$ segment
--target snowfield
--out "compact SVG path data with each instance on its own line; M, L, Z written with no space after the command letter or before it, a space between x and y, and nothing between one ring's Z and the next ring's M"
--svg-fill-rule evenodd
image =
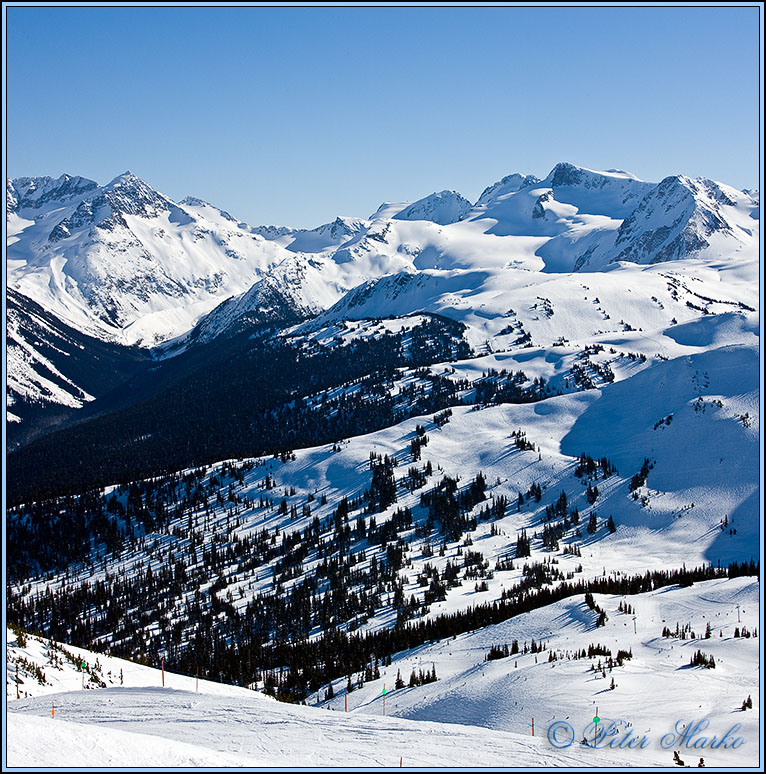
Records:
M758 626L758 583L750 578L702 582L690 588L671 587L632 597L595 596L609 613L607 626L595 629L592 613L579 598L571 598L481 630L398 654L379 679L347 695L348 714L344 713L343 681L336 684L337 696L314 707L283 704L249 690L165 672L165 687L159 670L65 646L76 659L86 660L88 672L104 676L107 688L82 689L83 673L67 658L58 670L48 656L61 652L31 635L23 648L9 629L7 700L8 766L141 766L398 767L432 767L639 767L672 765L673 749L694 766L701 755L708 766L756 766L759 760L759 637L733 637L735 627L753 632ZM589 669L605 657L566 660L566 654L593 644L632 651L632 658L602 675ZM24 682L30 698L15 699L14 661L20 657L41 666L52 685ZM545 643L545 650L485 662L488 649L515 640ZM405 677L422 665L437 668L438 682L414 688L393 689L397 670ZM591 739L595 712L615 729L595 746L581 744L583 736ZM738 740L736 747L695 748L702 737L731 731L729 740ZM660 637L663 626L673 627L690 623L697 638ZM687 666L697 648L715 656L716 669ZM676 722L696 724L708 720L707 730L678 740ZM643 749L617 745L629 739L646 739ZM620 601L632 604L633 614L618 611ZM754 709L741 711L741 704L750 695ZM707 621L711 624L711 638L704 637Z
M513 174L488 187L474 205L448 189L410 202L386 202L369 219L342 217L316 228L252 227L197 198L174 202L129 172L102 186L82 178L8 180L8 283L15 300L8 321L8 420L17 431L42 405L53 423L94 411L134 383L152 407L154 378L179 395L209 361L196 359L231 337L272 365L281 346L301 357L328 353L328 380L314 379L262 408L281 421L263 445L258 414L227 413L252 402L253 381L237 386L243 353L203 372L221 378L225 397L193 387L224 441L246 427L258 442L172 458L181 471L135 469L147 482L120 481L119 466L95 470L104 488L81 498L20 505L6 513L11 573L6 592L10 620L91 646L97 653L9 628L6 633L7 765L17 767L672 767L674 750L691 767L760 766L760 578L739 574L622 596L604 593L544 596L564 584L613 591L648 573L759 561L762 493L759 196L709 180L672 176L655 185L620 170L595 171L559 163L544 179ZM248 687L164 671L158 658L193 665L192 652ZM366 373L334 371L346 355L390 346ZM258 691L290 684L306 705L281 703ZM155 430L151 419L123 449L127 464ZM470 631L493 604L509 619ZM350 647L343 660L322 640L335 634ZM115 374L115 382L85 388L94 372ZM76 535L57 557L59 534ZM303 665L307 643L322 655ZM396 627L388 651L380 632ZM37 493L41 465L29 467ZM219 456L273 454L212 462ZM141 665L108 654L132 654Z
M9 712L8 766L122 766L347 767L393 768L402 767L437 767L578 766L583 759L578 750L554 750L542 736L534 738L477 728L332 712L261 701L257 695L216 697L169 689L147 688L94 692L83 696L62 693L54 720L47 702L27 702L26 712ZM620 766L620 756L600 750L591 757L602 766Z
M317 315L383 316L421 311L439 311L469 324L467 339L475 346L490 340L495 351L518 338L499 333L511 322L520 323L536 343L549 345L559 337L578 338L629 326L645 328L698 316L703 308L718 314L728 305L756 307L759 233L759 197L710 180L671 176L656 185L619 170L595 171L560 162L544 179L513 174L488 187L474 205L452 190L433 193L413 203L384 204L369 219L343 217L309 230L270 226L252 227L199 198L187 197L177 204L129 171L102 186L81 178L21 178L7 181L8 284L78 330L111 341L148 347L170 342L161 352L171 355L188 344L230 333L238 318L279 319ZM89 398L69 389L63 396L53 390L36 364L35 341L13 341L14 394L23 399L71 406ZM748 282L729 282L742 266L747 266ZM701 274L708 274L702 285L691 287ZM679 275L668 290L666 275ZM537 303L548 300L540 316ZM373 296L361 304L360 293Z
M383 681L390 687L398 671L406 683L412 670L436 667L438 682L387 693L387 712L401 717L476 725L522 734L529 733L532 717L541 736L557 721L569 723L576 733L573 749L579 749L583 765L599 765L588 756L594 751L579 744L583 737L593 740L593 715L615 722L617 742L627 739L629 729L634 737L650 740L644 749L623 750L626 766L672 765L672 749L684 749L678 741L664 753L661 739L675 730L675 724L709 720L706 735L722 734L739 723L736 735L745 741L735 749L701 750L708 766L756 766L759 759L759 638L732 636L745 625L750 633L759 626L759 584L754 578L702 582L690 588L669 587L634 596L594 595L597 604L606 610L609 619L604 627L595 628L595 615L578 595L498 624L403 653L386 670L388 674L349 695L349 705L374 715L381 711ZM569 660L575 651L593 644L605 645L615 656L620 649L631 652L633 657L603 675L590 667L608 662L603 656ZM545 645L545 651L483 661L490 648L534 640ZM689 667L690 657L698 649L715 657L716 668ZM676 624L690 624L696 638L661 637L664 626L674 631ZM741 705L750 695L754 709L742 712ZM687 763L697 764L692 750L687 750ZM630 614L619 611L620 603L633 607ZM337 697L330 702L337 709L344 699ZM711 626L711 638L704 638L708 621Z

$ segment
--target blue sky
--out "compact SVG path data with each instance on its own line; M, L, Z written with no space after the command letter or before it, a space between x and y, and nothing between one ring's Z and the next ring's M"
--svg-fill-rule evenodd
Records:
M384 200L411 200L448 187L474 200L485 186L514 171L544 176L558 160L598 169L620 167L652 181L677 172L711 177L739 187L759 187L759 8L663 7L313 8L33 7L7 7L7 175L79 174L104 183L128 168L174 199L199 195L254 225L272 223L311 227L341 215L367 216Z

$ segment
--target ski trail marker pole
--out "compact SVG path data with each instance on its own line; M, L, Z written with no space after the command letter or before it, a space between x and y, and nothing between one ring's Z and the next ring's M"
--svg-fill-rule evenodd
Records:
M164 688L165 684L164 663L164 657L163 657L161 662L162 674L162 685Z
M16 668L16 689L17 699L19 699L20 698L19 687L18 664L18 662L17 661Z
M535 734L535 726L534 717L532 717L531 730L532 728L532 735L534 738Z

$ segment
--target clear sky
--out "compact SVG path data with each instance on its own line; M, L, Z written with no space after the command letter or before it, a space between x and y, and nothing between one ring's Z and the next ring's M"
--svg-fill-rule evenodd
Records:
M7 170L8 176L78 174L104 183L128 168L174 199L198 195L253 225L272 223L312 227L342 214L366 217L384 200L411 200L448 187L475 201L483 188L512 171L545 176L559 160L597 169L622 168L654 182L672 173L711 177L738 187L759 187L759 9L755 7L386 7L333 8L191 7L7 7Z

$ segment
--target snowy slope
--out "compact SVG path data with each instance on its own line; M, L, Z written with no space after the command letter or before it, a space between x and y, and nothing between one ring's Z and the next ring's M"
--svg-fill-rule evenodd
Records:
M12 409L19 400L41 403L49 403L78 408L93 397L64 375L37 350L29 344L24 330L35 324L44 329L48 341L60 337L59 331L54 330L54 318L46 321L41 314L25 316L24 297L10 291L7 299L9 308L7 314L8 365L7 406L10 411L8 418L11 422L21 422L21 418Z
M27 178L9 182L17 204L9 220L8 261L8 284L74 327L102 338L148 345L189 329L198 317L226 297L249 287L268 265L284 255L280 248L221 211L196 199L177 204L128 171L104 186L80 184L56 185L36 180L37 190L47 193L33 199Z
M436 192L413 203L397 213L393 217L400 220L427 220L441 225L445 225L462 220L471 209L471 203L456 191L444 190L440 192Z
M49 702L31 700L8 714L8 764L14 766L104 766L319 767L419 767L484 766L496 768L512 764L534 767L578 765L579 751L552 749L544 739L471 727L354 715L265 702L258 695L219 697L165 689L115 689L97 693L59 695L55 719L51 719ZM598 751L591 758L603 766L620 766L622 756L609 751Z
M527 257L481 268L427 269L404 272L369 281L356 288L306 326L316 328L340 319L359 319L428 311L442 314L468 325L466 337L479 352L488 341L494 351L510 348L516 343L549 346L569 342L581 342L607 334L613 335L632 330L648 333L676 323L696 319L702 314L720 314L736 310L753 313L758 305L757 260L737 256L725 261L678 261L671 264L647 266L628 264L611 271L587 273L549 273L533 270L535 259Z
M343 443L296 450L292 458L254 460L238 480L226 475L218 465L207 470L201 481L211 487L192 515L192 524L212 546L220 529L232 530L230 538L306 530L316 516L324 525L324 540L331 539L333 514L341 498L358 498L370 484L369 452L396 457L397 501L375 517L381 525L398 509L407 506L414 512L414 526L405 532L411 566L402 571L405 595L425 598L418 576L430 563L441 572L448 560L462 565L462 542L448 541L444 557L429 556L425 545L442 543L438 530L426 536L415 532L427 516L419 497L448 475L468 483L481 471L488 482L487 501L504 496L510 504L499 519L481 521L466 534L491 567L515 553L517 536L525 528L532 537L530 562L557 560L563 569L588 580L612 569L627 574L720 562L746 561L758 555L759 479L759 397L757 328L741 314L711 316L647 333L632 331L601 337L598 346L530 347L432 367L434 372L470 382L491 369L524 372L527 383L543 378L553 395L536 403L454 407L450 421L439 428L430 417L416 417L375 433L346 439ZM183 510L170 518L166 534L146 534L145 545L123 548L110 562L111 572L139 573L147 561L160 570L165 552L187 555L189 517ZM476 592L469 576L430 607L429 616L498 599L502 589L523 580L523 567L496 571L484 591ZM89 561L48 577L41 576L13 586L14 592L30 599L47 588L74 587L103 580L102 548L94 545ZM221 594L230 594L240 612L260 593L271 594L276 558L243 574L232 559ZM563 493L580 514L579 526L570 522L553 549L544 545L540 535L547 520L546 511ZM575 471L580 454L607 458L619 471L598 481L598 499L588 503L585 479ZM348 549L365 554L361 567L386 554L379 544L359 536ZM396 616L390 598L384 598L366 627L389 626ZM410 466L421 467L430 460L434 473L414 490L406 486ZM392 393L414 389L423 381L421 373L403 372L395 382ZM411 445L421 424L430 438L419 463L413 459ZM224 502L232 494L244 504L232 529ZM311 547L298 577L310 577L320 559ZM652 466L642 484L631 491L630 483L647 458ZM534 448L521 450L513 439L524 432ZM543 488L539 502L528 496L533 483ZM188 571L205 570L196 551ZM584 528L593 513L598 529L591 535ZM589 390L575 385L584 375L592 382ZM617 526L613 534L606 527L610 515ZM180 598L191 599L195 589L188 587ZM288 513L276 510L282 497ZM368 335L369 327L359 326L358 335ZM520 492L525 495L522 506L515 506ZM300 510L311 502L309 515Z
M707 766L750 766L758 764L758 637L734 637L735 629L753 634L758 628L758 583L748 578L705 582L686 589L675 587L629 597L595 596L595 602L609 613L605 627L594 627L595 615L579 597L565 600L487 628L397 654L379 678L344 696L344 681L337 681L335 698L325 702L319 694L304 707L281 704L252 691L166 672L164 688L159 670L65 646L63 652L86 665L82 672L58 649L31 635L23 648L8 630L8 765L293 765L367 765L402 766L670 766L675 748L693 765L703 755ZM731 730L738 747L696 750L681 740L662 740L696 721L708 721L707 736ZM30 698L15 698L15 662L19 659L41 667L52 686L30 685ZM605 655L571 659L573 654L594 644L631 653L631 658L609 669ZM435 668L439 680L423 686L394 689L397 672L407 681L411 671ZM508 645L517 639L521 653L486 662L489 648ZM716 658L716 669L689 666L690 656L699 649ZM595 713L612 735L592 745ZM685 639L661 636L664 627L674 631L677 624L694 630ZM632 739L646 740L643 749L619 748L615 742ZM538 653L523 652L533 639L546 648ZM753 699L753 711L740 710L747 695ZM104 689L89 678L104 675ZM62 658L62 670L55 668L50 658ZM633 606L630 615L618 609L623 603ZM562 724L556 733L548 733L555 722ZM709 622L712 636L704 637Z
M7 737L9 766L181 766L399 766L400 756L403 766L446 766L476 763L476 749L481 749L481 765L502 766L512 761L532 766L575 764L577 751L556 750L540 738L473 727L337 712L282 704L250 690L166 672L164 688L160 670L64 645L64 652L87 664L81 673L56 645L29 635L25 646L20 648L15 634L8 629ZM23 696L30 678L22 684L22 699L15 699L15 665L18 658L42 669L52 686L30 685L29 698ZM594 759L605 765L618 765L621 757L607 751L595 753ZM89 677L103 675L105 686L99 686ZM60 670L53 665L50 657L63 662Z
M401 653L379 678L348 695L349 706L356 712L374 715L382 713L382 688L386 686L386 713L398 717L472 724L521 734L529 733L532 718L541 737L556 721L569 723L576 736L571 750L580 750L584 766L594 751L579 744L583 736L593 743L593 715L599 715L603 724L615 721L615 740L647 738L646 748L622 751L633 766L672 765L672 751L678 748L693 767L701 754L708 766L754 766L759 762L759 638L734 635L759 630L759 584L755 579L705 581L690 588L671 587L634 596L595 595L595 602L608 613L606 626L595 627L596 614L577 596L477 631ZM674 734L677 721L683 724L709 720L709 727L700 735L723 734L730 728L744 741L734 749L686 749L680 741L663 750L660 742L666 734ZM607 667L607 656L573 659L573 654L593 644L607 646L614 658L620 649L633 654L621 666ZM393 689L397 672L407 684L411 672L435 668L439 681L424 686ZM511 646L515 639L520 644L519 654L486 662L491 647ZM689 661L697 649L715 657L716 668L689 667ZM674 630L689 624L696 637L662 637L663 628ZM342 708L344 683L338 680L336 698L321 705ZM522 651L533 639L546 647L539 654ZM741 705L750 695L754 709L742 712ZM569 729L561 727L561 740L566 741ZM631 605L632 613L624 613L619 605ZM604 673L592 669L599 663L605 666ZM704 637L708 623L711 627L711 638Z
M148 358L144 352L88 336L68 326L24 296L8 288L6 297L7 379L6 389L7 421L13 423L9 428L9 442L14 445L17 435L32 433L36 424L52 419L68 409L78 409L85 403L115 387L137 370Z

